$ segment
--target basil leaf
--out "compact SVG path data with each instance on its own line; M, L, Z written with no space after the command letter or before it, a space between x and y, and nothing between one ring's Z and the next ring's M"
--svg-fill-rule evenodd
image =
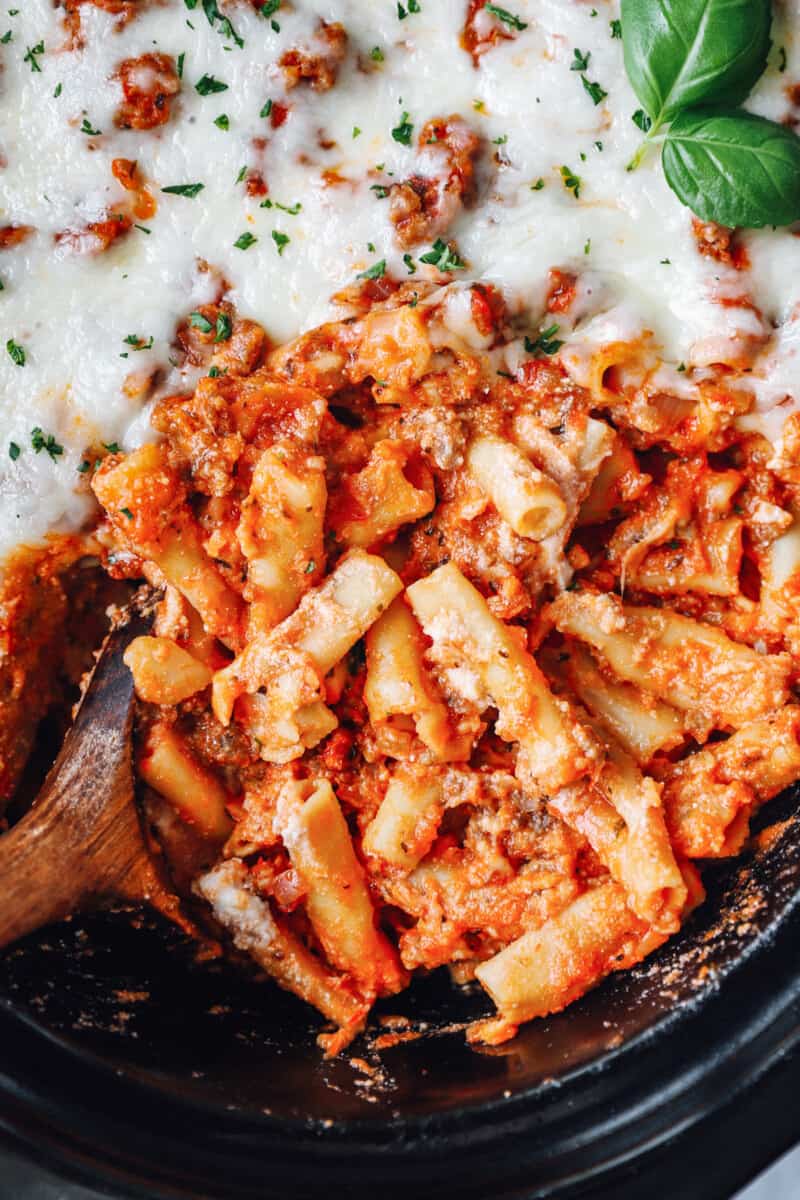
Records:
M670 127L663 149L663 168L668 184L679 199L701 218L728 226L759 228L767 224L785 225L800 219L800 139L785 127L744 111L729 113L700 107L680 114Z
M656 127L673 117L679 109L706 102L736 105L745 98L765 69L770 42L771 0L621 0L621 15L625 69L636 95Z

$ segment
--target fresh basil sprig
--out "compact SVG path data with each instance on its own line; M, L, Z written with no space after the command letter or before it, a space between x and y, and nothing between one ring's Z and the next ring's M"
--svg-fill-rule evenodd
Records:
M701 218L728 226L762 227L767 224L786 225L800 218L800 139L785 127L745 111L725 112L696 108L679 114L671 125L663 150L662 163L667 182L679 199Z
M651 124L644 142L628 167L634 170L650 142L663 141L663 167L668 184L682 203L703 219L730 226L760 227L767 224L784 225L800 219L800 140L785 127L734 107L745 99L765 68L770 44L771 0L620 0L625 70Z
M683 109L698 103L722 103L736 105L744 100L765 70L770 43L771 0L622 0L621 11L625 68L634 91L651 120L653 132Z

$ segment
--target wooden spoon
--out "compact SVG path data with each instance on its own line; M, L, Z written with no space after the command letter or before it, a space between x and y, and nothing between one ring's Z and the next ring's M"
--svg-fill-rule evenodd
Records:
M107 638L64 744L31 809L0 841L0 948L37 929L74 913L111 904L149 904L191 932L195 931L183 915L161 867L149 852L135 800L132 763L133 679L122 658L126 646L138 635L147 631L150 621L135 615L128 624L116 627Z

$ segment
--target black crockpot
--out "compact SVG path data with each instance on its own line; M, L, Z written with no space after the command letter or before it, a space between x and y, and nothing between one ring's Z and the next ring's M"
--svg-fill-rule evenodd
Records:
M711 866L705 875L710 897L677 938L635 970L614 976L563 1014L526 1026L515 1040L496 1049L471 1049L464 1041L463 1024L490 1010L482 992L453 989L443 971L418 980L406 994L381 1004L380 1013L405 1015L420 1036L379 1051L372 1046L378 1024L338 1059L324 1062L314 1042L319 1026L300 1001L225 964L197 962L193 947L159 922L112 913L74 921L29 939L0 958L0 1132L66 1176L90 1180L116 1196L221 1200L317 1200L322 1197L487 1198L607 1196L630 1200L723 1200L800 1136L800 796L796 789L775 802L744 859Z

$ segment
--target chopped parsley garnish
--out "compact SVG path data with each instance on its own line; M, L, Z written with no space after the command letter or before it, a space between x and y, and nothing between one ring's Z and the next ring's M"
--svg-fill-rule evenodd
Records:
M261 202L260 207L265 208L276 208L290 215L297 215L301 212L302 208L301 202L295 202L291 207L268 198Z
M93 128L89 120L84 116L80 129L81 132L89 136L99 136L102 131L96 128Z
M151 233L150 229L140 224L135 224L134 227L147 235Z
M43 55L45 51L44 41L39 41L35 46L26 48L26 53L22 61L30 64L32 72L41 72L41 67L38 61L38 56Z
M230 20L220 13L216 0L202 0L202 7L209 23L213 27L217 25L222 36L230 38L240 48L244 47L244 42L237 34ZM198 0L184 0L186 8L192 10L197 8Z
M565 165L561 165L560 174L565 188L573 193L577 200L580 195L580 190L582 182L579 176L575 175L573 171Z
M7 341L6 348L9 355L16 366L21 367L25 366L26 360L26 353L24 347L19 344L12 338Z
M430 251L420 257L421 262L437 267L442 273L465 268L465 264L456 251L441 238L437 238Z
M230 316L225 313L221 312L218 316L216 321L214 343L217 344L229 340L232 333L232 322Z
M386 270L386 263L383 258L371 266L371 267L357 275L356 278L360 279L375 280L382 278L385 274Z
M532 339L526 336L524 340L525 351L537 357L554 355L563 346L563 340L559 340L555 336L559 331L559 326L555 324L539 332L536 338Z
M43 450L50 456L53 461L63 454L63 446L56 442L54 435L50 434L45 435L40 427L36 426L31 432L31 444L34 451L38 454Z
M242 166L236 178L235 183L237 184L243 181L247 173L247 165Z
M258 238L249 232L244 232L238 237L234 243L234 247L245 251L257 242Z
M189 322L191 327L198 328L202 333L207 334L212 332L213 326L201 312L197 311L190 312Z
M370 52L370 58L372 61L380 63L384 61L385 57L383 52L379 46L374 46Z
M377 199L385 199L389 194L389 189L383 185L379 184L373 184L370 188L375 194Z
M196 198L204 188L204 183L193 183L189 184L184 184L172 185L160 188L163 193L181 196L188 198Z
M669 258L665 258L661 260L660 261L660 265L671 265L671 261Z
M599 105L608 94L599 83L590 81L585 75L581 75L581 79L584 89L590 97L595 105Z
M544 179L540 177L540 178L530 185L530 190L535 191L539 191L543 189L545 185Z
M591 238L586 240L584 245L583 250L584 255L588 255L591 250Z
M224 131L228 131L230 127L230 123L228 115L223 113L218 116L214 121L215 126Z
M352 138L355 139L362 133L362 129L356 125L354 125L352 131Z
M273 103L272 99L267 99L261 110L259 114L261 118L268 118L272 111Z
M283 254L283 250L290 241L289 236L277 230L273 230L271 235L276 247L279 256Z
M406 146L410 146L413 129L413 123L409 122L409 113L405 111L402 115L401 122L394 128L391 131L392 138L397 142Z
M650 129L652 125L652 120L645 112L643 109L637 109L632 115L632 121L642 132L647 133Z
M8 44L12 39L12 30L9 29L0 39L0 43L4 44Z
M784 73L787 65L787 53L784 45L779 48L778 69L779 73Z
M12 440L9 444L8 450L9 456L12 461L16 461L19 457L21 452L19 445Z
M127 507L123 507L119 510L128 520L133 521L133 514L131 510Z
M421 12L421 8L418 0L408 0L408 5L407 10L401 3L397 2L397 15L399 20L404 20L409 14L416 14Z
M316 564L314 559L311 559L306 566L304 572L305 574L309 574L313 573L316 568Z
M497 145L502 145L506 144L508 140L508 134L504 134L492 139L492 144Z
M403 261L409 274L414 274L416 271L416 265L410 253L405 253L403 256Z
M614 19L610 21L610 34L612 39L622 39L622 24L620 19Z
M154 341L152 334L147 341L141 336L132 333L126 336L123 340L125 344L129 345L136 351L146 350L152 348Z
M585 72L588 68L591 56L591 52L583 52L576 48L573 51L573 60L570 67L571 71Z
M176 66L178 78L182 79L183 75L185 59L185 52L181 52L178 56Z
M61 95L63 88L62 82L59 82L54 90L53 94L53 98L57 98Z
M119 444L115 441L110 443L102 443L103 447L110 453L115 454L120 452L120 448Z
M202 96L221 92L228 89L228 85L222 81L217 79L212 75L204 74L198 81L195 86L196 91Z
M87 473L90 470L91 464L88 459L84 459L77 467L76 469L78 473L83 474Z
M487 3L483 10L494 16L508 27L517 31L522 31L527 28L527 23L522 21L521 19L507 10L492 3Z
M281 8L281 0L265 0L260 9L260 14L266 19L272 17Z

